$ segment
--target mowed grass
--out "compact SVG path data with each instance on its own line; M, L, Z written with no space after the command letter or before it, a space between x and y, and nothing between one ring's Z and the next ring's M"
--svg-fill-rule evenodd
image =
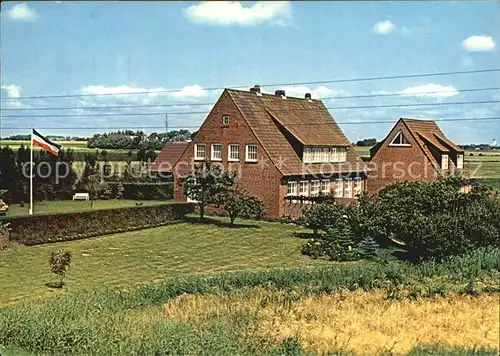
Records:
M228 219L213 219L206 224L181 223L147 230L109 235L104 237L29 247L18 245L0 252L0 274L2 281L2 287L0 291L0 305L14 302L22 299L44 297L60 293L78 293L98 288L117 287L128 288L186 274L213 273L228 271L277 267L296 267L324 263L303 257L300 253L301 239L292 237L293 233L305 230L295 226L269 222L241 221L236 227L229 227L219 223ZM72 264L66 279L67 285L63 291L46 288L45 283L55 281L49 270L48 258L51 252L60 248L71 250L73 257Z
M124 200L115 200L97 200L93 202L93 207L91 210L91 202L89 201L78 200L74 201L70 200L35 202L34 205L34 215L39 215L55 213L81 212L85 211L120 208L129 207L134 207L138 204L142 206L146 206L161 205L171 203L171 201L160 201L162 200L148 201ZM29 202L27 202L23 208L18 204L14 204L10 205L9 210L6 216L0 218L1 219L8 219L9 217L28 216L29 212Z

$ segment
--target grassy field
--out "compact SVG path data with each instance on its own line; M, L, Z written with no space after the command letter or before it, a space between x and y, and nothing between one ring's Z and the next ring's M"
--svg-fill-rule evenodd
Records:
M64 148L70 148L76 150L87 150L94 151L94 149L88 149L87 146L87 141L57 141L56 143L60 144ZM12 140L2 140L1 142L2 146L8 146L13 149L16 150L22 145L26 147L30 147L30 141Z
M68 293L79 293L86 290L116 286L125 288L184 274L213 273L243 269L304 266L321 263L301 256L300 249L303 240L291 236L295 232L304 230L298 227L267 222L243 221L248 224L231 227L217 224L221 219L214 219L210 224L194 224L184 223L146 230L110 235L105 237L29 247L19 245L0 252L0 276L2 276L2 287L0 291L0 305L26 298L34 298L52 295L57 292L46 287L45 283L53 281L47 261L51 251L57 248L68 248L73 254L73 262L67 278Z
M127 291L99 291L95 293L68 293L57 298L27 302L0 309L0 345L8 346L6 355L26 355L28 350L35 354L128 355L297 355L327 354L392 355L496 355L498 351L499 318L498 279L500 250L479 251L438 264L431 262L412 264L395 261L334 264L304 268L244 271L214 275L186 276L167 279L162 282ZM233 239L236 234L227 234L225 240ZM254 265L251 254L247 260Z
M82 201L56 201L34 202L34 215L55 213L78 212L87 211L91 210L90 202ZM139 202L135 200L95 200L93 206L93 210L109 209L125 207L133 207L137 204L144 206L160 205L168 203L167 201L141 201ZM0 219L5 218L21 216L27 216L29 212L29 202L24 207L20 207L17 203L10 206L9 211L5 217L0 217Z

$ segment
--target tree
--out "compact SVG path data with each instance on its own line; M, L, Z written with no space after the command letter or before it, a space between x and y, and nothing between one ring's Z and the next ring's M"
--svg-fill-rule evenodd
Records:
M181 177L178 184L182 187L185 195L190 199L195 202L200 211L200 218L204 217L205 208L207 205L214 204L219 206L223 204L224 198L227 194L229 189L235 184L235 173L221 168L210 161L206 160L195 166L193 171L189 173L186 177Z
M244 190L239 186L234 186L233 188L228 190L227 194L225 194L223 206L224 210L228 213L230 220L232 226L236 218L236 217L240 216L252 218L261 218L264 213L264 206L261 200L255 197L250 195Z
M62 287L64 284L64 278L70 266L72 257L70 251L62 249L56 251L52 251L49 261L52 273L58 276L60 279L57 285L58 287Z
M106 188L106 183L102 181L100 175L97 173L91 174L93 175L88 176L86 181L84 184L84 189L89 193L90 205L91 209L93 209L94 204L94 200L98 199Z
M368 237L363 238L359 244L358 245L358 251L360 255L364 258L369 259L376 257L378 254L378 249L379 245L376 242L372 237L368 236Z
M374 138L367 138L369 139L364 139L356 142L356 146L366 147L370 147L375 145L377 142L378 141Z

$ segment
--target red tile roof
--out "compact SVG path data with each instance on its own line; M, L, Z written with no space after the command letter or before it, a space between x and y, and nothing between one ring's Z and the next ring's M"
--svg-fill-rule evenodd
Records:
M158 155L153 163L151 167L151 171L158 171L158 169L170 171L173 166L177 161L180 157L186 148L189 142L168 142L164 147Z
M360 172L365 171L365 165L354 149L349 150L347 156L347 162L333 164L311 164L306 166L302 164L302 158L298 156L292 146L280 131L279 126L285 128L303 144L307 146L327 146L350 147L350 143L324 105L321 100L311 100L289 97L285 99L279 96L268 94L258 95L252 92L230 89L226 89L254 133L268 154L275 165L283 175L336 173L349 172Z

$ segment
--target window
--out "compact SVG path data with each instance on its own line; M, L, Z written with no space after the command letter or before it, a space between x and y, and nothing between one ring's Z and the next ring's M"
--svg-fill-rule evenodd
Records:
M204 160L206 157L206 145L204 144L195 144L195 159L198 160Z
M351 178L347 178L345 179L344 190L344 197L348 198L352 198L352 180Z
M306 181L301 181L299 184L299 196L308 196L308 182Z
M318 180L312 180L310 184L310 195L313 196L318 196L320 191L320 181Z
M322 150L323 149L315 147L313 148L312 149L312 161L313 163L317 163L321 162L321 158Z
M443 170L447 170L448 168L448 156L447 154L443 154L442 157L441 163L441 167Z
M337 148L332 148L330 152L330 162L338 162L339 160Z
M391 142L390 145L391 146L410 146L410 144L406 137L403 135L402 131L399 131Z
M222 144L212 144L211 149L211 159L214 161L222 161Z
M342 179L337 179L335 182L335 197L337 197L339 198L343 196L343 183Z
M297 182L295 181L288 181L287 184L287 196L297 196Z
M239 161L239 145L237 144L229 144L228 149L228 161Z
M463 169L463 156L462 154L458 154L457 157L457 169Z
M338 162L346 162L347 160L347 152L345 148L339 148L338 151Z
M303 159L304 163L310 163L312 162L311 155L311 148L304 148Z
M257 162L257 145L252 144L248 144L247 146L246 144L246 161L251 162Z
M356 177L354 180L354 195L356 196L361 194L362 190L362 181L360 177Z
M324 194L329 194L330 192L330 181L328 180L322 180L321 183L321 192Z
M229 116L227 115L223 115L222 118L222 122L224 126L228 126L229 124Z
M322 148L322 157L321 161L324 162L329 162L330 149L328 148Z

